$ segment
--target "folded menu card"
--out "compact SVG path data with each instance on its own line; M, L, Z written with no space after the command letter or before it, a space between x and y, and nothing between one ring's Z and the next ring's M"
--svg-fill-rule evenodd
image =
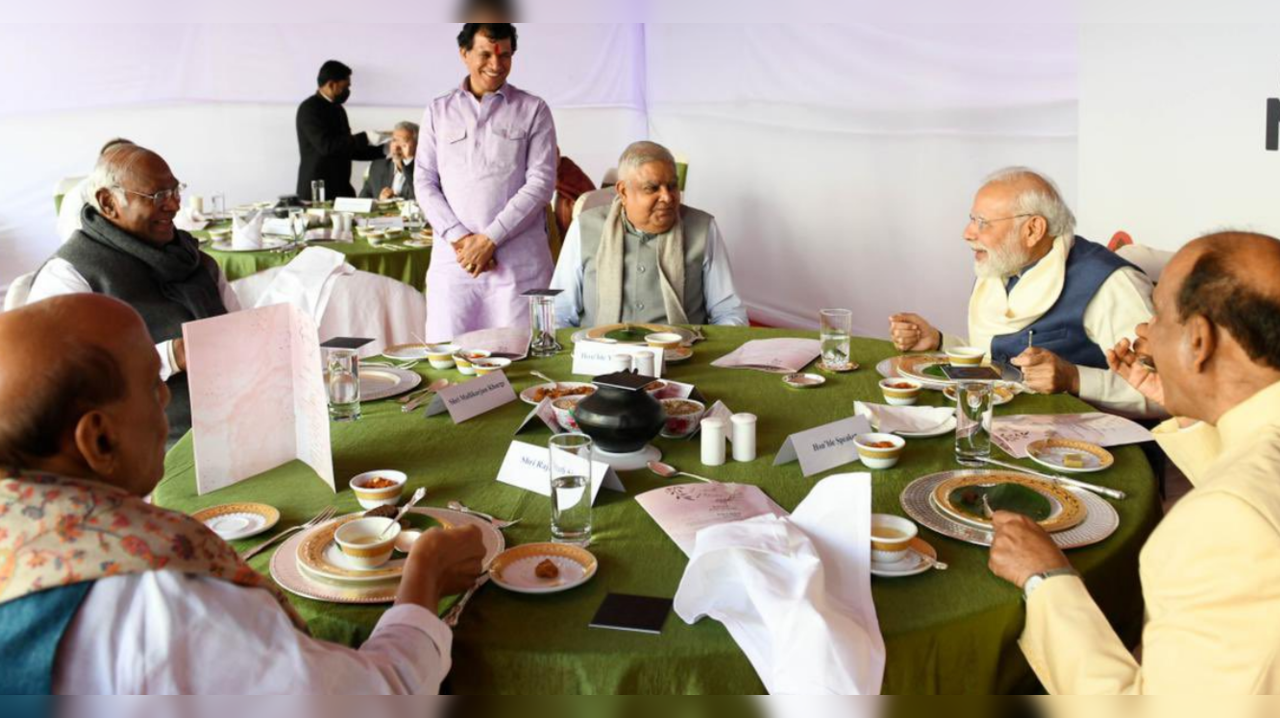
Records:
M733 352L712 362L712 366L723 368L733 368L752 369L774 373L797 373L821 355L820 342L814 339L780 338L748 341Z
M316 327L309 316L286 303L189 323L183 326L192 409L197 490L200 495L224 488L297 459L313 468L331 489L336 490L330 440L330 427L320 348Z
M1153 435L1142 426L1126 418L1104 413L1086 413L1081 414L1033 415L1017 415L997 417L993 422L992 439L998 446L1015 458L1027 458L1029 454L1027 446L1039 440L1049 438L1081 441L1105 447L1116 446L1153 441Z
M756 486L725 483L696 483L671 486L651 491L636 497L637 501L688 557L692 555L697 532L707 527L739 521L763 515L783 517L788 514Z

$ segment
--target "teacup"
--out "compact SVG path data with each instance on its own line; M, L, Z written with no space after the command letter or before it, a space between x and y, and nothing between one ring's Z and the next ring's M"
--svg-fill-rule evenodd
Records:
M873 514L871 526L872 562L883 564L899 563L907 557L910 544L918 534L918 527L911 521L897 516L885 514Z
M334 538L341 551L351 563L363 568L376 568L386 563L391 557L397 538L402 530L399 524L388 518L364 518L346 523L335 532Z
M483 350L463 350L456 353L454 356L455 363L458 371L467 376L474 376L477 374L476 369L473 364L474 360L490 358L491 353Z
M984 350L973 347L957 347L946 351L946 353L951 365L961 367L969 366L967 367L979 366L983 363L986 353Z
M656 333L645 336L645 340L648 346L665 350L678 348L681 344L683 338L680 334L665 332L667 333Z
M407 477L403 472L387 470L379 470L359 474L350 481L350 486L360 506L367 510L385 506L397 506L402 496ZM375 488L368 485L378 479L385 480L377 483L391 482L395 485Z
M560 427L566 431L573 432L579 432L580 428L575 417L574 413L578 404L587 397L583 396L570 396L557 399L552 403L552 406L556 421Z
M511 365L512 360L505 358L479 358L472 361L472 365L475 370L477 376L485 376L505 369Z
M875 470L885 470L893 468L898 462L905 447L905 440L895 434L876 433L860 434L854 439L860 459L865 467Z
M373 230L365 230L364 236L371 246L377 246L383 243L389 235L385 230L371 229Z
M698 427L707 410L703 403L689 399L673 399L663 399L661 403L666 413L667 418L664 426L663 435L672 438L685 438L692 434Z
M923 388L923 384L915 380L896 378L891 378L880 381L879 385L887 403L893 406L910 406L915 404Z
M453 368L456 362L454 356L459 350L458 346L451 344L441 344L437 345L427 345L425 348L426 357L431 367L439 370Z

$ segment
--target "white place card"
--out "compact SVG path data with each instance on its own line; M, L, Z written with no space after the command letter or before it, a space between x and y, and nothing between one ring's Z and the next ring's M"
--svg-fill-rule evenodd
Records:
M851 417L789 436L778 453L774 463L776 467L799 459L803 474L807 477L840 466L860 460L854 440L859 435L871 432L870 422L864 417Z
M343 197L335 199L334 204L333 211L338 212L366 213L372 213L374 201L372 198L353 198Z
M517 397L504 372L499 371L492 374L445 388L436 393L426 412L427 418L447 411L456 425L506 404L515 401Z
M740 521L763 515L786 517L787 513L767 496L762 490L755 486L727 483L695 483L664 487L637 496L636 500L688 557L692 555L698 531L711 526Z
M406 227L402 217L372 217L358 220L357 219L356 224L367 229L402 230Z
M317 329L309 316L290 304L278 304L184 324L183 328L193 417L194 452L198 494L202 495L232 485L297 459L305 462L335 491L327 399Z
M531 427L537 426L541 423L551 430L555 434L565 433L556 420L554 409L552 405L553 400L548 397L542 400L525 418L514 433L518 435Z
M538 446L519 441L513 441L496 479L500 482L533 492L551 498L550 473L550 449L544 446ZM625 489L616 472L607 463L592 461L590 473L592 478L592 504L594 504L601 488L625 493Z
M623 345L589 341L581 341L574 344L573 374L595 377L615 372L613 361L618 354L631 354L640 349L646 348L632 345ZM655 352L655 378L661 378L664 370L664 356L662 352Z

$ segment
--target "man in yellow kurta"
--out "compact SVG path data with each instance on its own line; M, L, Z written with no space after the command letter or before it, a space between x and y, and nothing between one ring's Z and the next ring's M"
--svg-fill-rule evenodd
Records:
M1110 355L1111 365L1143 393L1178 417L1156 431L1159 443L1186 471L1197 487L1174 508L1150 538L1141 555L1141 575L1148 616L1139 663L1118 638L1061 551L1035 523L1019 515L998 513L989 566L996 574L1022 588L1027 595L1027 622L1020 644L1032 667L1052 694L1272 694L1280 691L1280 289L1273 280L1280 275L1280 240L1255 234L1230 233L1205 237L1186 246L1169 265L1155 293L1155 318L1138 329L1139 347L1157 370L1146 369L1126 341Z
M1025 386L1039 393L1072 393L1101 409L1140 418L1164 414L1107 368L1105 353L1150 318L1152 283L1142 271L1102 246L1075 235L1075 218L1051 180L1026 168L1010 168L991 175L976 195L963 237L974 254L975 285L970 299L967 340L944 334L922 317L908 312L890 318L892 339L900 351L932 351L966 345L980 348L995 360L1012 364L1023 370Z

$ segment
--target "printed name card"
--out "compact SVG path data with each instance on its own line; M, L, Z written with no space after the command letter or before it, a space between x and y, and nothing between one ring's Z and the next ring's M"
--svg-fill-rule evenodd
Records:
M618 355L632 355L640 351L650 351L654 357L655 363L653 377L661 378L664 368L664 352L634 345L609 344L601 342L581 341L574 344L574 355L572 373L576 375L599 376L616 372L614 361Z
M371 198L352 198L345 197L341 198L337 198L334 202L333 211L338 212L367 213L372 212L374 200Z
M461 384L450 386L436 393L426 412L427 418L447 411L456 425L516 400L516 395L504 373L500 371Z
M798 459L805 477L860 460L854 440L858 435L872 432L870 422L864 417L852 417L792 435L785 441L774 462L775 466L786 464Z
M361 226L367 229L402 230L406 227L403 218L398 217L372 217L356 222Z
M556 419L551 398L545 398L529 413L515 431L516 435L522 433L531 427L543 424L555 434L565 433Z
M497 478L499 482L527 490L551 498L550 473L550 450L546 447L537 446L514 440L505 458ZM606 463L592 461L590 471L592 482L592 505L602 487L615 491L625 493L625 489L616 472Z

